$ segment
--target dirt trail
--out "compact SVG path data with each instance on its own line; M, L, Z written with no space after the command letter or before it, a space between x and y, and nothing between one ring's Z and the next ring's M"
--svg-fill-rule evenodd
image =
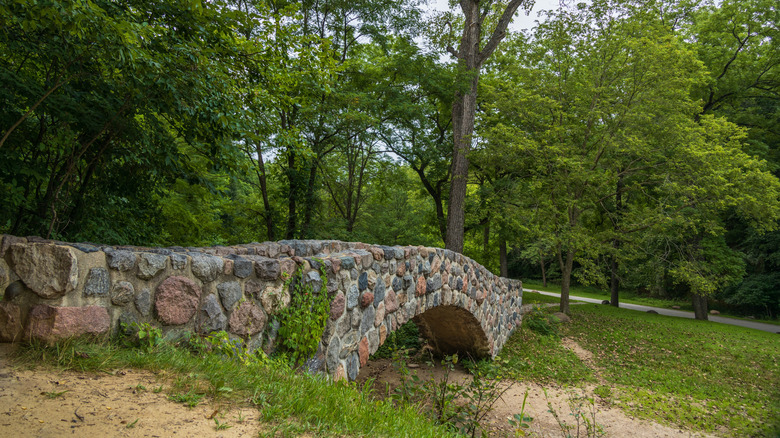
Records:
M593 392L597 385L590 385L584 388L568 389L526 382L513 384L497 403L489 417L492 436L514 436L508 420L520 412L526 392L527 396L525 414L533 418L530 424L531 437L561 437L561 428L548 408L548 400L561 420L570 425L576 425L569 403L569 399L584 396L596 399L595 412L596 423L602 427L606 437L659 438L706 437L707 435L673 428L649 421L632 418L619 409L600 402ZM360 370L359 381L364 381L369 378L375 378L377 391L384 393L389 385L391 391L401 384L400 376L389 360L375 360ZM597 370L591 353L572 340L564 337L563 345L577 354L584 363ZM417 373L422 380L432 375L438 379L442 378L445 371L441 366L433 367L423 364L409 371ZM450 376L454 381L463 382L471 377L463 369L455 368ZM582 404L582 415L588 414L588 404ZM577 436L576 429L570 432L573 436ZM580 436L587 436L583 428Z

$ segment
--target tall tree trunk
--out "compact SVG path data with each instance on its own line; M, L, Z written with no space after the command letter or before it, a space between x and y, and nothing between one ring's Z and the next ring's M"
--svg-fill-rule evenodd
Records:
M544 254L541 249L540 252L540 264L542 275L542 279L543 287L547 287L546 269L546 265L544 255Z
M501 235L499 242L500 271L500 276L504 277L508 277L508 269L507 250L506 239Z
M288 179L289 186L288 203L288 209L287 226L285 236L286 239L294 239L296 236L297 212L298 182L297 170L295 168L295 151L288 151L288 167L286 172Z
M457 52L453 47L446 48L458 61L458 67L462 78L468 85L463 89L457 83L452 108L453 136L453 153L451 169L451 184L448 211L445 247L462 254L464 241L465 203L469 162L468 155L472 141L476 108L477 90L480 70L485 61L490 57L505 36L507 27L517 9L525 0L510 0L498 21L496 28L482 48L482 25L487 13L487 8L483 14L481 0L461 0L460 4L464 17L463 31Z
M619 288L620 282L618 274L619 272L618 252L622 242L617 238L613 240L612 244L614 251L611 261L610 272L611 270L610 289L610 306L619 307ZM616 231L619 229L621 222L623 206L622 201L622 193L624 184L622 175L620 176L617 182L615 196L616 194L616 211L614 221L614 226Z
M314 213L316 201L315 196L315 185L317 173L317 166L316 162L312 162L309 169L305 198L304 213L304 219L301 228L301 237L307 239L312 238L311 229L311 224Z
M708 315L707 311L708 305L707 298L708 297L692 293L692 301L694 312L695 319L700 320L708 320Z
M559 245L557 253L562 276L561 281L560 311L566 314L570 314L569 297L571 276L573 268L574 251L570 250L566 251L565 260L563 257L562 250Z
M274 223L273 218L273 208L270 203L267 185L267 175L262 154L262 148L260 142L255 142L255 148L258 156L257 161L257 177L261 190L261 194L265 213L264 218L267 231L267 236L269 241L273 241L276 240Z
M618 265L617 258L613 255L610 266L610 271L611 276L610 281L610 305L615 307L619 307L619 289L620 281L618 275ZM613 241L613 246L618 244L618 241Z

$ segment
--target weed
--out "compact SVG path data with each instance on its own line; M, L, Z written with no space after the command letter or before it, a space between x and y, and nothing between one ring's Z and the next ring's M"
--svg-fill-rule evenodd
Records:
M138 323L134 322L130 324L122 324L123 331L128 335L129 339L128 339L132 344L140 347L147 352L152 351L162 344L164 338L161 329L148 323Z
M583 394L577 394L572 391L568 393L567 401L570 411L570 416L574 417L573 425L562 419L549 400L546 389L543 391L547 400L548 411L552 414L557 423L564 438L578 438L582 437L591 438L600 438L605 436L603 429L596 421L596 407L593 398L588 397Z
M66 393L70 391L66 390L63 390L65 391L53 392L44 392L43 395L44 395L50 399L55 399L60 397Z
M215 429L218 430L224 430L228 429L232 427L232 425L230 425L225 422L221 422L216 418L214 418L215 425Z
M556 320L548 313L543 311L541 307L537 305L534 305L531 310L523 318L523 326L544 336L559 336L557 324Z
M525 415L526 404L528 395L528 390L525 390L524 396L520 412L513 415L513 419L508 420L509 424L514 427L515 437L523 437L529 434L528 430L530 427L530 423L533 419L532 417Z
M181 393L169 395L169 399L176 402L182 403L186 405L191 408L197 406L204 397L204 395L191 392Z
M406 364L405 350L394 351L393 362L400 375L401 382L392 398L398 404L422 408L434 421L464 435L474 437L485 428L484 421L499 398L511 387L511 383L502 383L494 368L475 364L470 360L473 377L468 383L462 384L452 381L451 376L454 367L458 362L458 355L446 356L441 363L445 370L442 378L438 380L432 376L426 380L421 379L415 374L411 374Z
M153 393L158 393L162 392L163 388L163 386L161 385L153 389Z
M135 390L139 392L147 391L147 389L144 385L140 384L139 384L132 388Z
M292 360L293 364L300 365L315 353L325 328L330 309L330 301L327 290L327 277L324 263L320 267L321 279L321 286L319 291L314 291L310 283L303 282L303 269L299 268L294 277L285 282L285 286L292 289L290 305L280 310L279 315L280 328L278 333L280 340L280 344Z
M127 429L131 429L136 427L136 426L139 421L138 417L136 420L131 423L130 423L125 426Z
M399 327L388 335L386 340L372 356L370 359L383 358L392 358L394 351L405 350L409 355L414 355L421 347L419 330L416 324L412 321L408 321Z

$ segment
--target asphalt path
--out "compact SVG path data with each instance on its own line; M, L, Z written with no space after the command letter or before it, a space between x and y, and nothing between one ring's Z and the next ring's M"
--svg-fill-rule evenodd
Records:
M708 315L709 321L733 325L755 329L773 333L780 333L780 325L776 325L747 320L729 318L713 315ZM694 313L692 312L632 304L624 303L620 303L618 307L627 309L646 312L652 310L662 315L694 319ZM570 300L575 300L600 304L603 300L598 299L574 296L570 295ZM560 294L535 290L526 290L526 291L554 297L560 297Z

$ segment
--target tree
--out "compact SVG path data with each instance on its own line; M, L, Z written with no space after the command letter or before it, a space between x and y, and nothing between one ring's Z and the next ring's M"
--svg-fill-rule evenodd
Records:
M572 274L587 282L607 283L601 265L607 259L615 274L618 261L641 243L645 235L675 236L676 242L697 236L702 243L706 236L722 234L716 212L731 208L740 209L740 215L769 228L778 213L777 180L765 171L765 164L742 152L741 130L722 119L704 118L695 123L696 105L690 97L691 87L703 77L693 54L653 19L653 14L622 14L606 2L595 2L589 6L579 5L576 10L555 12L537 31L534 39L513 41L512 56L495 67L495 109L486 117L493 126L485 135L494 149L511 145L524 160L523 167L532 175L525 194L531 234L553 240L562 277L561 311L568 312L568 295ZM718 278L722 264L710 263L711 273L683 267L695 262L709 263L701 251L686 251L693 257L675 259L675 280L688 285L695 295L710 294L711 278ZM511 58L518 59L516 68L511 68ZM731 181L726 187L716 181Z
M506 30L518 8L524 4L527 10L534 3L523 0L511 0L506 3L502 2L471 0L460 0L460 6L463 16L461 35L457 50L451 45L447 45L447 51L457 60L458 72L452 108L453 149L451 169L451 178L447 219L447 233L445 247L456 252L463 252L465 213L465 204L469 164L468 155L474 140L473 136L477 101L477 94L480 71L506 35Z

